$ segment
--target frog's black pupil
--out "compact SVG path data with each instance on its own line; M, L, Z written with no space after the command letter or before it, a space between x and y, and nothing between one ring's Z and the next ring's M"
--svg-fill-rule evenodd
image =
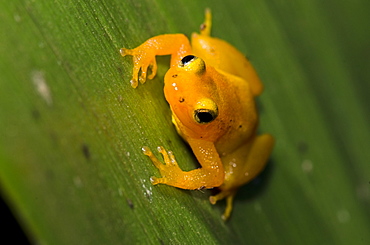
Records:
M181 61L183 65L185 65L191 61L196 57L192 55L187 55L189 56L185 56Z
M214 120L214 117L212 113L208 112L197 112L197 114L196 114L198 118L200 123L208 123Z

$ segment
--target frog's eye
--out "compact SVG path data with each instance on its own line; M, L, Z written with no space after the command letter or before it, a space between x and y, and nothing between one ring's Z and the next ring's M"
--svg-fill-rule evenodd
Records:
M217 118L218 114L218 110L217 106L212 100L208 99L204 99L198 102L194 111L194 117L195 121L201 124L205 124L209 123L213 121Z
M209 123L216 119L217 115L217 111L215 111L207 109L199 109L195 111L194 112L194 117L197 122L203 124Z
M183 59L182 57L181 64L183 66L185 66L192 62L193 60L197 58L198 57L196 57L192 55L189 55L185 56Z
M203 73L206 69L206 66L204 61L200 58L193 55L188 55L183 58L182 59L179 64L179 67L183 68L186 71L190 71L199 74Z

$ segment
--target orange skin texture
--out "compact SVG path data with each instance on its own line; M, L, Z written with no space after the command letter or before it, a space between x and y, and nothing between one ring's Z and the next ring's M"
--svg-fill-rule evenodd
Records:
M121 49L121 54L133 56L134 65L131 85L136 89L138 82L145 83L147 76L150 80L155 76L157 67L155 59L155 55L171 55L171 65L164 78L164 93L172 112L172 120L179 134L187 141L200 164L201 168L188 171L183 171L178 165L172 152L168 152L162 147L157 148L164 158L164 164L155 157L149 148L143 147L144 154L150 157L155 166L160 170L161 178L151 177L152 184L164 184L184 189L192 190L217 187L220 193L210 197L210 201L213 205L219 200L226 198L227 204L223 217L224 221L229 218L232 210L232 202L238 188L254 179L264 168L273 148L274 140L270 134L257 135L258 115L255 104L255 96L262 94L263 86L254 68L242 53L225 41L210 36L211 22L211 12L207 9L205 21L201 26L200 34L192 33L191 45L185 34L168 34L152 37L135 49ZM147 75L149 67L152 73Z

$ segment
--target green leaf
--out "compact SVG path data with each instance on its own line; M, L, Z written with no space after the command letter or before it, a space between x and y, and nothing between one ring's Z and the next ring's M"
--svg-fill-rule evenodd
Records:
M91 1L45 1L17 0L0 2L0 13L0 171L1 191L27 233L35 243L58 244L342 244L366 244L370 239L370 178L369 79L369 1L336 1L302 0L286 3L279 1L213 1L157 0L123 1L113 0ZM260 132L269 132L276 137L277 143L267 168L257 180L242 188L237 195L231 219L225 224L220 217L225 206L224 201L211 206L208 201L210 191L186 191L163 185L152 186L149 177L159 173L140 149L145 145L154 149L158 144L173 150L183 169L191 170L198 165L190 150L177 134L171 122L170 110L163 96L163 77L168 67L169 58L160 58L157 78L133 90L129 83L132 65L131 59L120 57L119 48L133 48L152 36L167 33L190 33L198 30L207 6L213 11L213 35L226 40L248 55L264 82L265 91L258 100L261 117Z

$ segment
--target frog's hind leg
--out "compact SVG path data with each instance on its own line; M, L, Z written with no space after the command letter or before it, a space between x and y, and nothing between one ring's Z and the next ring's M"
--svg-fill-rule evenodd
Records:
M251 145L249 150L245 150L245 148L241 147L236 151L222 159L225 165L225 180L223 185L219 187L220 191L217 195L210 197L210 201L213 205L218 201L226 198L226 208L222 217L225 221L230 216L232 209L232 202L238 188L254 179L264 168L271 153L274 143L273 137L269 134L264 134L262 135L256 136ZM235 161L236 159L240 159L240 161Z
M200 29L200 34L206 36L210 36L212 24L212 16L211 11L208 7L205 11L205 19L203 23L201 24Z

